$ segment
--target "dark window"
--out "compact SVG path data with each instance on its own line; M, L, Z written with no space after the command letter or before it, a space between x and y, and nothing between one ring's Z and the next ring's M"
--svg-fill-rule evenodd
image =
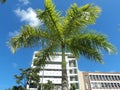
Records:
M118 88L120 88L120 83L117 83Z
M72 67L76 67L76 61L74 60L70 60L69 62L69 66Z
M111 84L112 88L114 88L114 84L112 82Z
M37 88L37 85L36 85L32 83L29 85L29 88Z
M117 76L118 80L120 80L120 76Z

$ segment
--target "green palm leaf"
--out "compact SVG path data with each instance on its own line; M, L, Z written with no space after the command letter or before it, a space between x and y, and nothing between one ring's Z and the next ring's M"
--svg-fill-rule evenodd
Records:
M91 33L86 32L88 33L83 33L76 36L74 36L66 40L66 44L68 45L65 45L69 47L67 48L77 57L81 55L82 55L88 58L89 59L96 60L94 61L102 62L102 57L101 53L102 51L100 50L104 50L108 53L114 53L116 52L112 44L111 44L107 41L106 40L106 36L99 33L89 32Z

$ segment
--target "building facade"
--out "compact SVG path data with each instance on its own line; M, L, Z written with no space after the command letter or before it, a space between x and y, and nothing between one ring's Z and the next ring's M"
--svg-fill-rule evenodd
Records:
M79 76L80 80L81 84L80 82L80 87L81 89L79 90L120 90L120 73L116 73L108 72L104 73L106 72L79 72Z
M50 60L45 66L39 73L40 79L40 83L45 84L49 81L48 80L52 81L52 82L54 86L54 90L61 90L62 86L61 88L62 84L61 82L62 80L62 67L61 69L62 56L60 52L57 52L55 56L51 56L50 59ZM68 84L69 88L74 84L76 88L76 90L79 90L79 87L80 83L79 85L78 71L78 67L76 58L74 57L73 56L71 53L66 53L65 56L66 62L66 66L68 78ZM37 55L38 51L35 51L33 57L33 61L36 57L36 53ZM33 63L32 66L33 67L34 67Z

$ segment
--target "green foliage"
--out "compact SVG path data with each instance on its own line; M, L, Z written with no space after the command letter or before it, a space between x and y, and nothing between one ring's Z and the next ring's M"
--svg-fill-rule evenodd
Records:
M43 85L43 90L53 90L54 88L53 84L51 83L53 82L48 80L48 83Z
M4 90L26 90L23 86L19 85L21 86L14 86L11 88L10 88Z
M25 89L26 87L26 85L31 83L32 80L34 84L35 82L36 86L39 82L39 75L37 75L38 70L35 69L37 68L28 68L26 69L20 69L20 75L16 75L14 76L16 80L17 85L18 84L21 84Z
M48 56L53 55L58 51L62 51L62 75L67 76L66 70L65 52L69 51L70 52L76 57L78 58L81 55L86 57L87 59L96 61L97 62L103 63L102 52L104 50L108 53L115 53L116 51L113 45L107 40L106 36L100 33L94 32L95 31L86 30L87 26L90 25L95 24L97 18L98 18L101 11L101 9L97 6L93 4L87 4L81 7L77 6L77 4L73 4L66 12L66 14L65 16L61 16L63 15L55 9L55 5L53 4L52 0L45 0L45 9L43 10L39 9L36 11L38 19L39 18L42 22L43 24L44 25L38 28L37 28L26 25L21 28L21 32L17 36L13 37L9 40L9 47L10 45L13 52L14 52L19 48L33 47L37 46L41 46L42 50L41 51L40 57L34 62L34 64L39 65L43 65L47 62L45 60L49 59L50 57ZM67 86L67 82L66 85L62 85L65 86ZM66 79L61 79L64 80L68 80ZM45 62L40 62L43 61ZM68 81L63 81L66 82Z
M77 57L80 55L82 55L92 60L94 59L95 61L102 62L102 57L101 50L104 50L108 52L115 52L115 50L113 46L108 42L106 37L103 35L99 33L95 32L90 32L85 30L85 27L91 24L94 24L99 15L99 14L101 11L101 9L93 4L87 4L81 7L78 7L77 4L73 4L66 12L66 14L65 16L61 16L59 12L56 9L55 11L55 6L52 2L52 0L45 0L45 10L37 10L37 14L39 19L42 20L44 26L37 28L31 27L27 25L21 28L21 31L18 36L16 36L10 39L9 44L14 53L18 48L20 48L33 47L39 45L41 45L43 50L43 60L46 60L44 59L49 58L49 55L52 54L65 46L65 51L69 51L73 53L73 55Z
M91 60L94 60L98 62L103 63L102 59L102 55L100 50L104 50L103 49L107 52L110 53L112 52L110 51L115 52L115 50L112 45L108 42L106 42L106 37L103 35L99 33L91 32L93 33L89 32L85 32L83 33L82 33L78 35L73 37L66 41L68 45L66 46L70 46L68 48L72 51L70 52L74 52L74 54L77 58L79 55L82 55L86 57ZM80 50L80 51L78 50L79 48Z
M76 89L76 85L74 84L72 84L70 88L70 90L75 90Z
M26 90L24 87L20 86L14 86L13 85L12 90Z
M46 58L47 56L46 56L47 54L44 54L44 52L39 52L36 54L36 58L35 58L33 63L34 66L40 66L40 67L44 67L47 62L47 58ZM48 56L50 56L48 55ZM48 58L49 58L49 57Z

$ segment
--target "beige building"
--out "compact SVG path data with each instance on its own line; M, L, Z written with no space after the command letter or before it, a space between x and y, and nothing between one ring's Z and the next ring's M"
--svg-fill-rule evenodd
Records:
M79 73L80 83L80 90L120 90L120 73L106 72L107 73L103 72L81 72Z

